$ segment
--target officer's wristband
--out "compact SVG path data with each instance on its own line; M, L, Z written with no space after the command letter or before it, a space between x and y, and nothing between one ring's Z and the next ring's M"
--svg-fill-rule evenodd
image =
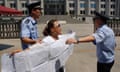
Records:
M79 39L78 38L77 43L80 43Z

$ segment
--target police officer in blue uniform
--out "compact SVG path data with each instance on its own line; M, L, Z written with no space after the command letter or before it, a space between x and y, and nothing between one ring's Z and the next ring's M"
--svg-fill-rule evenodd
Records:
M41 41L38 36L37 25L37 18L38 20L41 14L41 10L42 8L40 6L40 2L35 2L37 3L34 3L27 5L27 7L29 11L29 16L23 19L21 23L21 33L20 37L21 37L22 46L23 50L27 48L29 48L29 46L38 42L42 42Z
M94 22L97 30L96 31L95 33L91 35L86 37L80 38L77 40L75 40L75 43L90 42L92 42L96 45L97 49L97 61L98 59L97 64L97 72L110 72L112 67L114 63L115 58L114 53L115 55L115 49L116 45L115 36L113 30L107 26L106 22L109 18L100 14L97 12L95 12L96 17L94 18L93 19Z

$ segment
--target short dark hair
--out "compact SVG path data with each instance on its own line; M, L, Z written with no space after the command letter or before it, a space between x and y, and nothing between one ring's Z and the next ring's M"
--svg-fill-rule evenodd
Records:
M39 8L35 8L31 9L28 9L30 15L32 12L33 9L34 11L37 10L42 10Z

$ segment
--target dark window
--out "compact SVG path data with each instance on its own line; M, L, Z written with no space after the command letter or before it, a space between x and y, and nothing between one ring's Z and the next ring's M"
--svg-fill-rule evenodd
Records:
M105 4L101 4L101 8L105 8Z
M22 8L25 8L26 7L26 3L22 3Z
M56 5L49 5L49 8L56 8L58 6Z
M73 15L75 14L74 10L70 10L69 13Z
M115 8L115 4L113 4L112 3L111 8Z
M64 15L65 13L65 8L66 10L65 5L65 0L44 0L44 11L45 13L43 14L48 15ZM74 7L74 4L72 2L70 6L73 7Z
M80 13L81 14L85 14L85 10L81 10Z
M111 11L111 13L110 11L111 15L115 15L115 11Z
M101 11L101 14L104 15L105 15L105 11Z
M70 7L75 7L75 4L74 3L70 3L69 6Z
M96 1L94 0L89 0L92 1Z
M106 0L101 0L102 2Z
M27 15L25 14L28 14L28 12L29 11L25 10L24 9L23 14Z
M10 7L13 8L17 7L16 6L16 4L14 3L10 3Z
M91 11L91 14L94 14L94 11Z
M111 2L115 2L115 0L111 0Z

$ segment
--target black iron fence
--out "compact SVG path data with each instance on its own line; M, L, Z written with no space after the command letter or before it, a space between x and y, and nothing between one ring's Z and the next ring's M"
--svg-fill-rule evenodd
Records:
M19 38L20 34L19 36L20 32L20 23L19 22L21 21L17 20L0 20L0 39L4 39L13 38Z
M120 20L109 20L107 24L108 24L108 26L112 28L115 34L115 36L120 36Z
M0 20L0 39L4 39L15 38L19 38L20 34L20 20ZM116 36L120 36L120 20L110 20L107 22L108 26L112 28ZM96 30L96 28L94 25L94 30Z

